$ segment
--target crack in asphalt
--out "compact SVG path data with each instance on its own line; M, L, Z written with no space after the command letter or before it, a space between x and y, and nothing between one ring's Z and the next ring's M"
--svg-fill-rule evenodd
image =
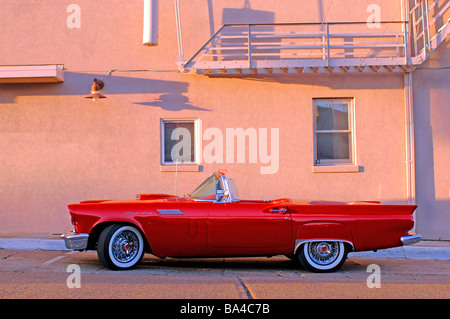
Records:
M249 300L250 299L254 299L254 298L251 293L249 289L244 282L240 277L237 277L237 279L238 279L246 294Z
M10 254L1 258L0 259L6 260L7 259L10 257L14 256L15 255L19 254L19 252L15 252L15 253Z

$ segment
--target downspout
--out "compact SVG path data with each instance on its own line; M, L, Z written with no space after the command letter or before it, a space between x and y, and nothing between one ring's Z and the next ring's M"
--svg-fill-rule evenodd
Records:
M405 124L406 146L406 172L407 194L407 203L410 205L416 205L416 193L415 160L415 141L414 137L415 133L414 122L414 115L413 92L412 72L408 72L404 74L405 107ZM413 231L415 231L416 226L415 224ZM415 219L415 212L414 217Z
M175 0L175 6L176 26L177 30L178 48L178 54L179 52L178 59L178 64L180 65L184 64L184 56L182 39L181 26L180 7L179 0Z
M406 164L406 190L407 204L412 205L416 205L416 187L415 164L415 141L414 114L413 91L412 71L404 73L405 124L405 128ZM409 42L410 38L409 30L411 26L407 24L404 24L403 29L405 36L405 52L406 64L411 64L411 48ZM409 19L409 0L401 0L400 4L401 6L401 16L402 20L411 22ZM416 223L414 223L413 232L416 232ZM416 212L413 213L414 219L416 221Z
M143 38L143 44L147 46L157 46L158 44L158 0L144 0L144 15Z

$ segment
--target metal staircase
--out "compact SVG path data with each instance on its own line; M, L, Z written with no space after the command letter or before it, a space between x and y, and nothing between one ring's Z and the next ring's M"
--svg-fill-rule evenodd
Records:
M411 40L413 44L411 53L413 64L420 64L429 56L450 33L450 11L448 10L450 6L450 0L443 1L435 0L431 1L421 0L414 0L414 7L410 10L411 32Z
M365 22L321 23L284 23L262 24L227 24L222 26L190 60L179 64L181 72L192 74L223 75L287 73L374 72L410 72L427 58L449 34L449 12L450 0L415 0L415 6L410 10L409 21L388 21L380 22L376 25L369 25Z

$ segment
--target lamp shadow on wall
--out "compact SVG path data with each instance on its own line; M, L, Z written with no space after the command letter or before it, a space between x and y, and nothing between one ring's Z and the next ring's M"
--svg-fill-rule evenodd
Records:
M222 11L221 24L269 24L275 22L275 13L271 11L256 10L252 8L250 0L243 0L243 4L242 8L223 8ZM215 25L214 12L214 6L212 0L207 0L208 11L210 30L210 35L213 36L216 31L217 26ZM258 31L268 31L272 30L272 27L266 26ZM242 27L243 32L249 29L246 27Z
M192 105L187 96L185 95L188 91L189 84L185 82L162 80L139 77L100 74L98 73L83 73L66 71L64 77L64 82L60 83L38 83L4 84L0 85L0 104L5 103L15 103L17 97L25 96L28 97L33 96L37 97L52 96L79 96L81 103L94 103L84 97L90 93L90 87L94 78L104 81L105 85L101 93L108 98L100 103L107 103L116 95L136 95L137 101L130 102L133 104L154 107L158 107L165 110L170 111L195 110L200 111L211 111L207 109ZM156 99L153 95L159 95Z

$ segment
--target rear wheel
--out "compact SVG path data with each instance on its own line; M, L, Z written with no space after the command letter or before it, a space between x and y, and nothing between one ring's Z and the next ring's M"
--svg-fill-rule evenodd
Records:
M343 242L331 241L314 241L305 243L299 248L298 257L301 264L310 271L317 272L331 272L340 268L347 258L348 251L345 244Z
M128 225L113 224L105 228L101 233L98 240L97 249L98 256L103 265L111 269L117 270L120 269L129 269L135 266L142 259L144 252L144 240L140 232L136 227Z

